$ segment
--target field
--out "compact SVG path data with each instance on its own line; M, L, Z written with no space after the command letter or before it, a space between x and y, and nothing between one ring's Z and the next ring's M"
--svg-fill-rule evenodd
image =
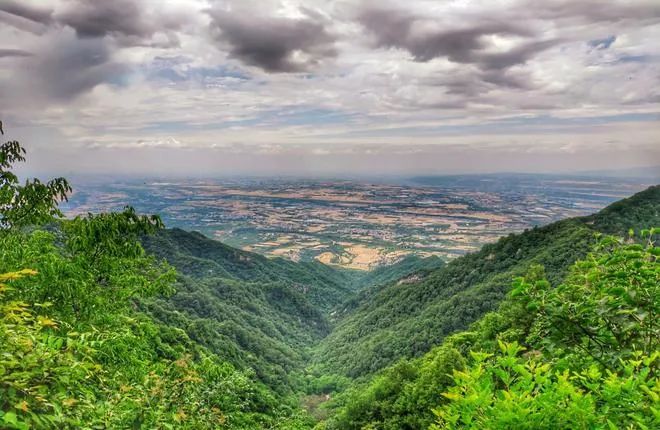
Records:
M160 213L168 226L198 231L231 245L273 257L284 257L296 261L318 260L324 263L365 271L395 261L408 254L436 255L448 260L470 252L501 236L568 217L595 212L609 203L634 193L649 185L640 180L528 175L482 175L476 176L425 177L378 182L334 180L263 179L171 181L152 180L87 183L83 181L74 184L76 192L64 207L67 216L90 212L121 209L124 205L131 205L143 213Z

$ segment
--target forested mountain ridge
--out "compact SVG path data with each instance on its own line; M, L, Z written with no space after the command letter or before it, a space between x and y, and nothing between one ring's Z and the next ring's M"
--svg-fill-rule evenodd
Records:
M409 276L418 276L423 277L427 273L433 270L444 266L445 262L440 257L432 256L423 258L415 255L409 255L394 263L378 267L368 272L364 272L357 280L357 290L361 291L366 288L377 288L387 284L393 281L400 281Z
M353 296L353 292L370 283L387 282L442 263L439 259L424 259L409 257L394 265L371 273L351 272L326 266L320 263L297 263L279 258L271 259L227 246L195 232L188 232L178 229L167 229L141 238L145 249L174 266L178 272L176 293L170 298L157 298L142 302L143 309L159 322L182 329L193 339L242 370L254 370L258 379L282 395L288 395L301 388L301 373L311 348L330 332L329 313L333 307Z
M298 290L315 306L325 312L340 303L355 290L354 283L354 275L348 271L335 269L317 262L304 262L298 263L282 258L270 259L258 254L233 248L196 232L187 232L177 228L160 231L154 236L146 236L143 240L143 244L148 251L174 265L180 273L195 278L216 277L253 282L278 282L285 283Z
M172 295L175 274L171 267L146 253L138 241L139 236L153 233L163 226L159 216L140 216L130 207L121 212L94 214L64 220L57 204L72 190L65 178L58 178L45 182L29 179L22 183L12 171L14 164L24 161L25 150L15 140L0 145L0 428L21 430L34 429L126 428L181 429L219 428L242 429L269 428L301 429L310 427L310 420L297 408L277 397L269 387L255 380L251 371L241 371L194 341L181 330L158 322L139 310L141 301Z
M637 231L653 225L657 225L660 218L660 185L655 185L630 197L614 202L602 210L594 214L584 217L578 219L596 230L596 231L614 235L625 235L630 228Z
M603 237L591 252L575 263L558 286L551 285L542 266L531 266L526 274L512 281L512 290L494 312L488 313L464 331L453 334L420 358L402 360L371 377L356 381L346 390L333 394L331 400L313 411L321 420L315 430L340 430L495 429L499 430L518 429L641 429L660 428L660 377L660 266L659 229L642 229L625 240L610 236Z
M436 269L443 267L446 262L437 256L432 256L424 258L413 255L409 255L397 262L390 265L378 267L368 272L362 274L356 279L355 283L357 287L356 292L334 310L331 315L333 321L337 321L354 311L361 303L368 301L382 289L393 283L401 284L418 282L426 277Z
M532 264L545 266L549 282L555 286L560 282L573 262L586 255L596 241L596 234L602 232L623 235L632 227L660 225L660 186L654 186L629 198L613 204L591 216L564 220L542 227L501 238L498 242L485 246L478 252L461 257L434 271L418 282L408 283L393 283L369 296L339 323L330 335L325 338L315 350L312 361L319 373L333 373L355 377L372 373L403 358L419 356L442 342L443 338L452 333L464 329L487 312L495 309L510 289L512 279L525 273Z

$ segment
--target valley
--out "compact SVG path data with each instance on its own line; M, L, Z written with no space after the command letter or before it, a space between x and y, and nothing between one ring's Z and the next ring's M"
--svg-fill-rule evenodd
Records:
M589 428L591 423L640 423L636 428L653 428L659 421L646 413L657 404L658 323L658 230L648 226L660 225L660 185L631 193L645 184L635 181L605 182L520 176L516 180L492 177L412 178L419 185L328 182L310 184L270 182L261 185L119 183L82 187L62 209L70 218L59 218L51 199L39 207L36 193L27 198L32 212L24 212L18 198L6 206L8 229L0 234L0 336L5 353L0 358L3 379L0 390L12 399L1 417L5 423L35 423L35 428L77 428L90 423L99 428L203 428L305 430L414 430L426 428L471 428L473 418L484 428L543 428L543 423L564 420L567 428ZM305 259L281 252L289 243L282 236L312 237ZM631 382L644 387L630 399L600 392L600 383L624 391ZM467 394L477 389L489 408L476 413ZM405 242L405 234L422 234L436 228L440 238ZM529 412L510 413L514 396L525 400ZM236 235L240 248L216 239L221 231ZM570 408L587 402L582 415L556 407L558 403ZM530 368L540 376L532 385L521 385L529 373ZM384 259L370 260L362 255L387 249ZM448 252L433 251L441 243L449 244ZM489 378L504 382L505 395ZM592 324L600 332L585 332L584 324ZM509 414L504 426L498 424L501 414ZM577 377L566 380L567 370Z

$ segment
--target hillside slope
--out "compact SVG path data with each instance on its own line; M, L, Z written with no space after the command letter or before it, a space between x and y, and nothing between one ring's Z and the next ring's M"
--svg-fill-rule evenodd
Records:
M353 292L354 276L351 272L335 269L317 262L306 262L298 263L281 258L270 259L258 254L237 249L226 245L218 241L210 239L198 232L187 232L177 228L162 231L156 235L144 238L143 243L146 249L160 258L164 258L177 268L178 272L196 279L213 277L254 282L279 282L284 283L299 291L315 306L324 311L328 310L340 303Z
M210 239L199 233L173 229L142 238L146 250L167 261L176 268L178 273L176 291L172 297L155 299L142 303L144 310L159 322L182 329L193 339L242 370L253 371L258 379L284 396L295 392L296 374L306 360L309 347L328 334L330 328L324 313L331 307L344 300L352 291L353 280L350 273L337 270L318 263L296 263L282 259L268 259L260 255L239 250Z
M573 265L560 286L553 286L545 280L543 267L534 267L523 277L512 282L512 290L494 312L487 313L466 331L455 333L419 358L404 359L368 378L353 382L348 388L332 394L315 414L323 421L315 429L332 430L380 429L385 430L452 429L534 429L618 428L637 429L660 428L660 416L656 413L660 389L657 371L660 364L660 320L649 317L660 312L660 270L657 244L660 230L651 228L640 231L634 242L605 235L587 256Z
M173 265L179 273L177 291L172 297L154 299L143 303L144 310L158 321L184 330L190 337L240 369L254 371L259 380L284 395L292 393L299 382L298 374L308 358L310 348L328 334L331 328L327 318L331 309L353 297L355 292L367 285L377 285L443 264L440 259L409 257L396 264L368 273L340 270L318 263L297 263L279 258L271 259L225 245L195 232L172 229L142 238L145 249Z
M325 338L315 350L312 362L319 373L333 373L356 377L372 373L402 358L419 356L442 342L447 335L463 329L486 313L495 309L510 288L512 279L525 273L532 264L540 264L546 267L549 281L554 285L561 281L572 263L586 254L595 241L595 233L601 232L623 234L631 227L660 225L660 186L654 186L629 198L613 204L592 216L565 220L502 238L496 243L484 246L480 251L457 259L430 274L419 282L407 283L392 283L373 294L364 296L364 300L356 306L355 310L343 319L329 336Z

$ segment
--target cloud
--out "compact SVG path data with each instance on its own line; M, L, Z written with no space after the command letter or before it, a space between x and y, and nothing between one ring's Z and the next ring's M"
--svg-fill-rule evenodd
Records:
M0 48L0 58L7 57L27 57L33 55L29 52L24 50L19 49L5 48Z
M70 34L65 33L54 37L38 49L33 56L24 59L18 66L18 81L23 84L26 90L25 94L40 99L49 99L62 102L70 100L92 89L102 83L118 80L121 75L127 71L127 67L113 60L113 51L103 39L79 39Z
M583 0L579 1L569 0L557 0L540 2L532 0L525 0L513 5L515 9L523 10L537 18L544 19L573 19L577 18L591 23L606 22L611 23L629 20L644 21L657 21L660 16L660 4L656 1L645 1L635 0L631 1L613 0L609 1L605 4L598 0Z
M58 25L72 27L79 38L91 38L111 36L124 46L151 46L163 48L179 46L179 41L176 31L192 21L192 10L165 4L127 0L116 0L99 2L95 0L68 0L62 8L58 9L54 17ZM160 39L154 41L155 35L163 35Z
M439 154L450 139L516 141L522 151L533 151L544 141L551 147L598 145L615 134L632 155L657 140L657 122L633 116L658 112L660 77L660 4L655 0L610 0L606 7L597 0L509 0L504 4L485 0L455 1L411 0L404 3L385 0L169 0L163 3L152 0L0 0L0 103L3 119L39 134L33 141L71 149L93 143L98 148L112 146L118 153L131 148L172 153L193 147L201 155L215 146L231 148L243 143L245 161L257 153L275 163L297 154L286 149L294 145L321 145L315 153L327 164L344 163L331 158L338 145L344 145L348 160L361 144L371 144L369 151L393 154L422 143L436 146ZM542 118L602 118L597 122L568 130L565 124L544 124ZM629 127L608 118L616 115L631 115ZM460 169L459 149L454 161ZM118 163L108 160L111 169Z
M536 54L557 44L558 40L534 40L534 33L527 27L504 20L495 20L485 16L465 22L458 18L458 24L449 24L438 18L418 15L403 10L379 7L368 7L360 12L358 20L375 38L377 46L404 49L412 55L415 61L425 62L442 57L454 63L473 64L483 69L504 69L526 62ZM494 37L502 39L508 38L517 41L506 48L498 48L493 41Z
M2 0L0 3L0 12L18 17L41 24L49 24L52 20L53 9L41 6L36 6L32 4L10 0Z
M616 41L616 36L612 35L605 38L599 39L595 39L588 41L588 45L593 48L598 50L607 49Z
M259 16L252 13L244 13L214 8L208 12L212 18L211 29L217 41L228 44L230 56L250 65L258 67L268 72L299 72L308 70L326 58L338 55L334 45L335 38L326 30L324 22L304 9L304 16L294 18L270 16Z
M148 37L154 33L155 29L152 24L143 19L143 13L138 3L130 0L116 0L99 2L92 0L78 0L68 3L63 11L57 14L57 20L62 24L67 25L74 29L79 37L101 37L111 34L119 34L130 36Z

